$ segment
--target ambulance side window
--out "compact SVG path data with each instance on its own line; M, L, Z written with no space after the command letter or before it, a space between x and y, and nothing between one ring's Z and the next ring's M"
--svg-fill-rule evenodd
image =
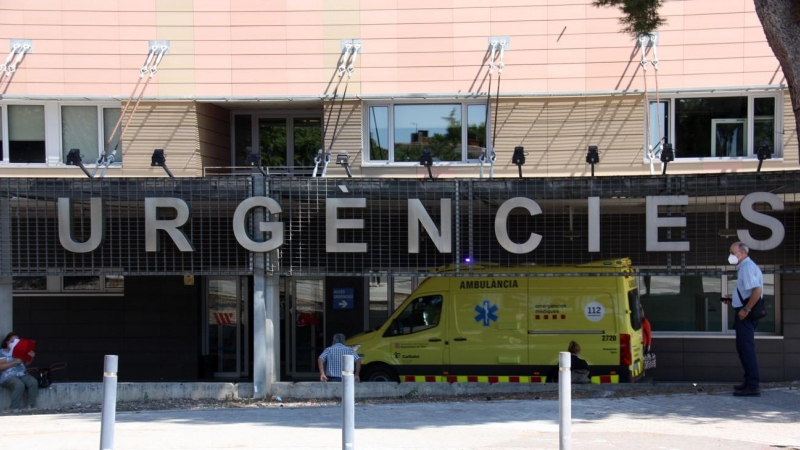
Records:
M410 334L436 327L440 322L443 299L441 295L432 295L413 299L407 306L396 318L389 329L387 334L396 336Z

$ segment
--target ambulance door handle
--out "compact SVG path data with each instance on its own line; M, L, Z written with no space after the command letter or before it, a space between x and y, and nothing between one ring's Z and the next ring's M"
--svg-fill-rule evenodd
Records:
M441 342L441 339L435 338L431 338L433 339L429 339L429 342Z
M464 338L458 337L460 338L454 338L454 341L465 341L468 339Z

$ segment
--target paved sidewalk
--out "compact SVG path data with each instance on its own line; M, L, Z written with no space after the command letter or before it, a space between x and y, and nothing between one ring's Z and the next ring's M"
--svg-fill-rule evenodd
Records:
M587 449L598 450L628 448L669 449L800 449L800 391L796 387L764 390L759 398L739 398L726 394L686 394L666 396L574 400L573 405L572 446L574 450ZM558 402L550 400L382 404L356 405L355 449L558 449ZM115 450L158 449L341 449L341 407L271 407L185 411L118 412L115 430ZM99 449L100 414L7 416L3 418L2 449Z

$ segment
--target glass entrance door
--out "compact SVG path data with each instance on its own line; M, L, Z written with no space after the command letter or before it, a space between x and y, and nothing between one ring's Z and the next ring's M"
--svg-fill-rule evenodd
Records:
M248 365L244 363L249 360L248 349L249 330L247 316L247 301L243 296L242 282L239 277L207 277L204 312L206 327L204 339L204 353L210 374L214 377L240 377L248 375Z
M266 167L273 173L302 174L309 175L313 172L314 160L322 144L322 138L321 119L313 117L271 116L257 116L257 134L262 163Z
M286 348L288 375L295 379L318 379L317 358L325 348L324 335L324 279L308 279L286 278L286 304L290 307L286 309Z

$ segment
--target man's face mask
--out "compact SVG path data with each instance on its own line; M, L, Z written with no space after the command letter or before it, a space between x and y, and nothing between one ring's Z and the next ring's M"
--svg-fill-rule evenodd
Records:
M738 262L738 258L734 254L730 254L728 258L728 262L732 265L736 265Z

